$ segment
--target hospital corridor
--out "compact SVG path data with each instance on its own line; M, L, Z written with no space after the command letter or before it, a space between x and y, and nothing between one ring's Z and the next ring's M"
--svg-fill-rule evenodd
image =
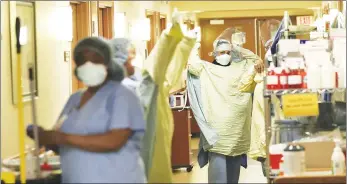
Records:
M21 1L1 1L1 145L1 184L96 183L334 183L346 183L346 1L166 1Z

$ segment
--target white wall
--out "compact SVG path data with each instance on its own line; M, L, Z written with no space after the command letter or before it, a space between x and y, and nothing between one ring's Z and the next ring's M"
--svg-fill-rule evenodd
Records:
M126 22L127 26L126 37L127 37L131 38L129 27L130 25L135 24L136 21L146 18L146 10L152 11L156 11L166 15L167 17L167 22L171 22L171 8L169 3L167 3L160 1L115 1L115 13L125 12L126 16ZM139 58L140 61L144 61L145 52L146 46L146 42L142 41L133 41L136 46L137 54ZM138 65L138 63L135 64ZM139 32L141 31L140 29Z
M43 126L48 128L53 125L63 106L67 100L70 94L71 79L70 63L64 62L64 50L70 50L70 42L56 40L56 32L59 25L56 25L54 19L60 14L55 14L55 8L62 6L69 6L69 2L37 1L36 6L37 61L38 67L38 83L39 97L37 101L38 123ZM18 122L17 109L12 103L11 74L9 19L9 3L15 3L1 1L1 29L2 33L1 50L1 156L2 158L17 154L19 149L18 142ZM31 107L30 102L25 104L24 114L25 112L25 123L31 123Z

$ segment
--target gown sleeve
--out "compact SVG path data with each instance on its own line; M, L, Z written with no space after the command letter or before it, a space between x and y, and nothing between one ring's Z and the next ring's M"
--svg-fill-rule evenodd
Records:
M179 25L174 24L170 31L168 33L164 31L160 38L154 47L152 51L147 59L144 64L144 68L147 73L151 76L154 82L158 85L163 85L165 80L165 74L174 54L174 50L175 50L177 45L181 40L183 37L183 35L180 29Z
M241 79L241 80L238 87L239 91L242 92L253 93L255 89L256 85L256 83L254 80L254 79L257 74L254 68L254 64L259 60L261 61L260 57L255 54L251 51L243 48L239 48L239 50L243 58L244 59L246 60L246 64L249 69L244 75Z
M256 84L256 82L254 80L256 73L254 67L250 67L248 71L244 75L241 79L240 83L239 84L238 89L240 92L251 93L255 90Z
M258 55L255 54L251 51L247 49L240 47L238 47L238 50L241 54L243 58L254 63L258 60L262 60L261 59Z
M171 61L166 73L166 78L169 89L172 89L182 77L182 73L186 66L191 52L193 47L194 47L196 40L192 38L186 37L177 45L173 58L172 61Z
M191 60L188 64L188 72L193 75L197 77L199 77L204 66L203 63L204 61L199 58L195 58Z
M139 131L141 132L145 130L145 122L143 110L139 99L134 92L124 86L120 86L118 90L114 94L111 98L107 106L108 112L110 115L108 126L108 130L117 129L125 129L129 128L133 131Z
M260 140L264 147L263 148L265 147L265 127L265 120L264 103L265 105L264 99L262 93L263 95L263 85L265 85L261 82L262 83L258 83L255 89L255 91L256 95L254 96L255 102L257 106L256 110L257 109L261 115L261 117L257 117L255 118L259 121L258 125L258 129L260 133ZM265 150L264 151L265 153Z

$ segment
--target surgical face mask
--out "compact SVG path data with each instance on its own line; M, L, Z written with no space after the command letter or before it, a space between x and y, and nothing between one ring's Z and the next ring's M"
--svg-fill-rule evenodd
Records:
M224 54L216 57L216 62L217 62L222 65L226 65L230 63L231 57L229 54Z
M77 74L83 83L89 87L93 87L101 85L105 80L107 76L107 70L105 65L101 64L95 64L90 61L87 61L86 63L82 65L77 68Z

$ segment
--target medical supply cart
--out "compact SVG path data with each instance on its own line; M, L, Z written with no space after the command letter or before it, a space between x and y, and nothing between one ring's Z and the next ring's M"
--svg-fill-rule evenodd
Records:
M271 57L272 62L276 69L269 68L269 63L265 62L268 69L264 82L264 104L266 143L266 175L269 183L281 183L283 179L287 183L291 177L283 177L283 153L274 153L274 144L283 145L309 137L323 129L329 131L338 126L331 122L325 123L330 120L325 120L319 117L329 109L333 108L331 103L337 98L344 103L346 102L346 67L346 29L330 29L314 31L313 26L296 26L290 25L286 11L284 18L278 31L277 36L281 37L279 41L273 40L277 51ZM311 175L318 175L316 181L327 179L331 182L341 180L340 176L331 176L331 171L319 171L310 172L307 170L298 177L291 176L293 181L306 181L305 178ZM331 62L334 64L334 70L329 70L332 65L326 64ZM331 143L327 143L327 148L331 149ZM311 148L307 146L306 152L309 153ZM330 152L324 159L330 159ZM321 65L319 70L314 65ZM282 147L278 150L283 151L285 147ZM317 82L319 76L323 78ZM307 68L303 70L304 63ZM314 72L320 74L314 76ZM343 46L345 49L338 49ZM331 120L335 119L330 115Z

